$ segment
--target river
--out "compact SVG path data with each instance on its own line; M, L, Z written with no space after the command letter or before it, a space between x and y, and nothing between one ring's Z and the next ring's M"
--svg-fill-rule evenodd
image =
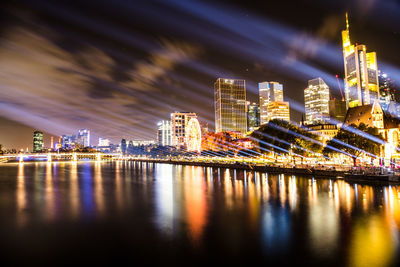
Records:
M102 265L135 264L178 265L244 264L348 266L394 266L399 264L400 186L350 184L342 180L328 179L318 179L283 174L279 175L245 171L163 164L151 164L122 161L103 162L33 162L0 164L0 238L1 263L8 265L72 265L91 264Z

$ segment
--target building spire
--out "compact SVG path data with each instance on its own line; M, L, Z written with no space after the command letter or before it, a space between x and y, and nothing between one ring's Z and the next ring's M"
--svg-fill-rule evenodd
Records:
M348 12L346 12L346 30L349 30L349 26L348 17Z

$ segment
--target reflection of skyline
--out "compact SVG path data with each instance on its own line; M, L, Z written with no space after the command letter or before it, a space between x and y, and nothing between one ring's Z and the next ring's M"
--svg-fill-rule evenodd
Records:
M306 235L308 244L304 249L316 252L322 258L334 257L343 246L349 254L346 261L357 266L367 262L372 264L390 263L398 252L400 217L400 186L374 186L351 184L341 180L301 178L289 175L279 175L231 170L161 164L149 165L122 162L102 163L74 163L19 163L15 169L17 178L15 184L16 223L22 227L36 220L28 208L40 213L39 219L47 223L53 223L61 218L76 221L83 218L92 219L109 217L111 211L120 214L134 210L139 203L147 205L154 217L153 223L158 231L172 238L183 233L194 243L204 242L204 232L211 227L217 227L215 221L238 217L234 214L246 214L238 220L229 220L230 225L228 233L235 235L246 229L251 232L261 232L259 237L266 250L270 252L288 248L296 235ZM222 206L227 214L215 214ZM154 197L154 201L147 200Z

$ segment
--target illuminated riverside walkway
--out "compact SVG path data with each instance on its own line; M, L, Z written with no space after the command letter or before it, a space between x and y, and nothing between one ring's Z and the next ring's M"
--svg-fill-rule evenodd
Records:
M367 181L400 182L400 173L392 171L390 175L387 168L367 168L363 167L356 169L350 167L336 166L325 164L326 165L286 164L279 164L266 161L253 161L253 159L232 158L228 159L208 158L203 157L183 159L178 157L168 158L148 158L142 157L122 156L118 153L109 154L107 153L38 153L36 154L12 154L0 156L0 162L12 162L39 161L55 162L60 161L79 161L83 160L100 161L108 160L127 161L133 161L139 164L152 164L159 163L179 165L184 165L231 169L255 171L280 174L281 173L297 175L306 175L316 177L321 177L353 180L358 181L362 180Z

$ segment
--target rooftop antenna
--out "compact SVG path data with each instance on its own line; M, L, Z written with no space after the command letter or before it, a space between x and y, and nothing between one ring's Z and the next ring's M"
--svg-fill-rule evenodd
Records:
M348 12L346 12L346 30L349 30L349 26L348 17Z
M336 73L336 77L340 91L342 97L342 101L344 101L344 98L341 87L338 77L338 76ZM346 12L346 16L347 18L347 14Z

